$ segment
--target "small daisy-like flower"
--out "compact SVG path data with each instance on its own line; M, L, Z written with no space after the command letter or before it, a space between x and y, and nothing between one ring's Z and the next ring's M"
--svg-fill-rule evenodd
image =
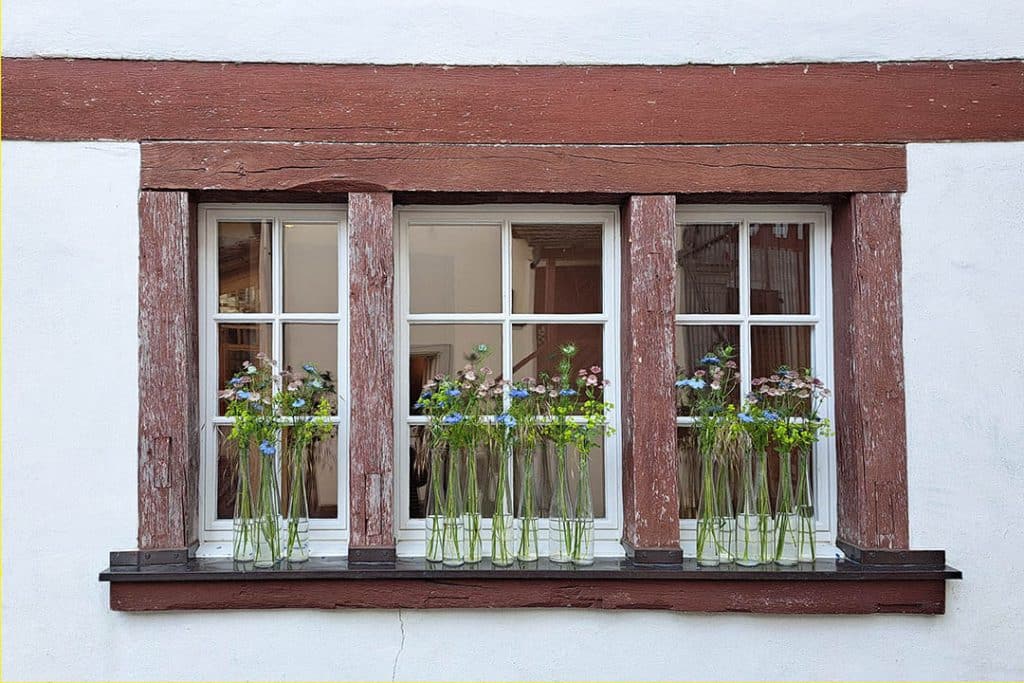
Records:
M747 423L752 423L755 421L753 417L748 414L743 412L737 414L737 418L738 418L740 422Z
M276 452L276 448L271 442L267 440L263 440L259 445L259 449L262 454L268 456L273 456Z
M587 376L586 383L589 386L597 386L599 382L598 377L593 374Z
M591 374L599 374L602 372L602 368L597 365L593 365L595 366L591 366L589 370Z
M446 424L457 424L463 421L464 417L461 413L456 412L445 416L442 421Z
M249 399L250 393L244 390L241 390L236 393L237 398L241 400L245 400Z
M291 406L294 408L301 408L306 405L306 401L302 398L299 398L292 402Z
M454 388L446 391L446 394L451 397L457 397L461 395L461 390Z

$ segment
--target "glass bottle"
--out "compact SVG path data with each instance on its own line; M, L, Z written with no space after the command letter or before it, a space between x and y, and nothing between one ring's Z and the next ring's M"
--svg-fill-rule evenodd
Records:
M813 480L813 474L811 470L811 456L810 449L801 449L798 454L796 506L798 518L797 550L798 562L814 562L816 558L815 545L815 516L813 492L812 486Z
M513 503L509 478L510 459L511 455L509 450L498 445L500 451L497 459L497 482L492 519L491 552L491 563L496 566L508 566L512 564L515 558L515 530L513 510Z
M465 468L464 523L466 539L465 548L465 563L479 563L482 558L482 502L478 474L478 452L476 446L471 446L462 450L461 454L465 460Z
M715 458L711 449L701 445L701 466L697 516L696 541L696 559L700 566L716 566L720 564L719 515L718 508L719 498L717 494Z
M259 482L255 508L256 532L255 566L263 568L274 566L281 558L280 525L280 497L275 462L276 448L268 448L261 452L259 470Z
M798 518L793 488L791 465L791 453L779 453L779 484L776 502L775 531L775 563L784 566L796 565L797 561L797 548Z
M519 531L517 559L524 562L536 561L539 557L538 528L538 513L536 495L535 462L536 455L534 447L524 447L518 458L519 474L518 478L520 489L518 516Z
M567 446L559 443L556 447L556 476L552 484L552 497L549 509L549 560L556 563L567 563L571 561L569 550L571 542L571 501L567 471Z
M755 466L753 451L747 450L740 457L739 487L740 499L735 521L736 541L735 562L742 566L757 566L760 562L760 541L755 481Z
M591 491L589 453L581 451L578 456L578 475L575 500L573 502L572 531L569 552L572 563L578 565L589 565L594 563L594 509Z
M253 496L253 472L259 468L253 453L254 448L251 442L239 444L236 465L237 481L233 520L233 559L237 562L251 562L255 559L256 547L256 539L255 502Z
M736 524L734 515L733 492L733 459L724 453L718 452L715 456L715 487L717 502L717 510L716 525L718 529L718 550L720 563L730 564L734 560L735 546L735 536Z
M307 458L312 456L312 445L294 437L289 452L289 485L285 524L285 558L290 562L298 563L309 560L309 513L306 482L306 468Z
M430 443L428 457L428 481L424 523L425 529L425 559L430 562L441 562L443 557L445 506L445 497L444 493L445 479L444 459L441 453L442 449L433 447Z
M772 514L772 507L769 486L769 475L768 454L766 448L756 451L755 475L755 490L758 531L758 543L760 555L760 564L771 564L775 558L775 523Z
M448 566L459 566L465 563L466 540L465 536L464 515L461 474L464 451L449 448L447 452L446 480L444 489L444 511L442 519L442 563Z

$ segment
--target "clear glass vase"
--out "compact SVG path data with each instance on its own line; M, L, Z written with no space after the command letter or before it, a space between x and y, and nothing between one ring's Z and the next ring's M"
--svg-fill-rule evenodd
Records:
M567 467L567 449L565 445L556 445L556 474L555 479L552 483L552 497L549 509L549 560L556 563L567 563L571 561L569 546L571 542L571 501Z
M447 455L446 478L444 496L444 505L442 519L442 563L448 566L460 566L466 562L466 540L462 491L462 479L461 474L463 457L464 453L449 449Z
M312 456L311 448L312 444L304 443L296 438L289 448L288 477L288 496L286 505L285 528L285 560L295 563L307 561L309 557L309 512L306 481L307 458Z
M810 449L801 449L798 455L796 505L798 521L797 546L797 557L799 562L814 562L816 558L815 543L815 515L813 491L813 473L811 469L811 454Z
M713 453L710 448L701 448L701 459L700 485L697 514L696 543L696 560L700 566L718 566L721 561L720 521L718 488L716 478L717 470Z
M275 464L275 457L273 453L260 455L259 480L255 509L256 531L256 542L254 566L264 568L273 566L282 558L280 532L280 496Z
M573 511L571 523L571 535L569 541L569 555L572 563L578 565L589 565L594 563L594 510L590 482L590 475L589 454L581 452L577 460L578 464L576 488L576 495L572 503Z
M491 548L491 563L496 566L508 566L512 564L516 557L515 526L513 510L513 504L509 470L511 454L506 448L501 448L497 461L497 481L492 519Z
M532 447L520 454L518 459L519 467L519 475L518 480L520 488L518 518L519 535L516 556L518 560L525 562L535 561L539 558L538 523L538 515L536 495L535 462L536 453Z
M771 564L775 558L775 525L773 516L769 486L768 452L763 449L756 452L754 478L759 553L760 564Z
M233 520L233 559L237 562L251 562L255 559L256 549L256 523L255 502L253 494L254 487L254 475L259 469L258 456L254 455L255 450L251 443L239 445L236 467L237 471L237 481Z
M479 563L482 559L482 501L478 473L478 453L476 447L470 447L461 451L465 461L465 469L464 522L466 539L465 548L465 563Z
M717 502L717 516L715 520L718 530L718 550L720 563L728 564L734 560L736 537L736 521L734 515L733 490L734 466L732 459L722 453L715 453L715 487Z
M791 454L779 452L779 484L776 502L775 527L775 563L784 566L790 566L797 564L797 539L799 523L793 488L791 465Z
M735 562L742 566L755 566L761 563L760 538L755 479L755 455L750 451L746 451L741 455L739 473L739 489L740 497L735 520L736 539Z
M445 469L441 449L429 446L429 452L427 493L424 518L425 530L425 559L430 562L441 562L443 558L445 507L444 487L445 483Z

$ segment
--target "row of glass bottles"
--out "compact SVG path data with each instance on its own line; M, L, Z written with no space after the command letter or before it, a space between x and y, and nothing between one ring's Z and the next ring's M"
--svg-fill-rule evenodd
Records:
M774 563L786 566L815 561L815 520L809 450L797 453L797 485L794 493L790 453L779 454L779 479L774 511L769 494L768 453L746 451L739 458L738 504L734 505L734 490L732 476L735 464L711 453L701 454L701 483L697 517L697 562L704 567L734 562L745 567Z
M309 559L309 517L305 470L305 453L300 449L292 453L288 466L289 493L284 516L281 515L279 487L273 453L240 454L237 465L238 475L233 522L233 559L237 562L250 562L260 568L274 567L281 559L294 563L303 562Z
M435 452L431 454L425 520L425 557L429 561L451 566L480 562L483 556L481 500L476 457L464 450L457 452ZM566 451L557 453L557 475L554 482L549 510L548 558L554 562L584 565L594 563L594 519L588 456L578 457L575 463L567 463ZM515 560L530 562L539 559L539 523L533 457L520 458L519 480L521 487L518 515L513 514L512 490L508 478L510 453L502 453L498 458L497 484L491 526L490 560L494 566L510 566ZM576 466L575 476L570 476L570 467Z

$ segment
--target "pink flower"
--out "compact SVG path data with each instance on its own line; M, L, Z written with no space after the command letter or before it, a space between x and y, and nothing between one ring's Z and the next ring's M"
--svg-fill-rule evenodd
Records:
M557 398L559 394L558 393L557 391L553 390L549 392L548 396L552 398Z
M259 401L260 397L260 393L254 391L249 393L249 399L254 402Z
M762 385L765 381L765 380L766 379L758 377L760 378L755 378L751 380L751 385L754 386L758 386Z
M542 385L538 385L532 388L534 389L532 390L539 394L543 394L546 393L547 389Z
M481 368L481 372L486 376L493 374L493 370L490 368L486 366L485 366Z
M465 379L470 381L474 381L476 379L476 375L474 371L471 369L465 373L464 376Z
M706 375L706 371L702 369L701 369L694 371L694 376L699 378L704 376Z
M725 367L732 369L736 369L737 368L737 364L733 360L729 360L725 362Z
M721 384L717 381L713 381L710 385L711 390L718 390L721 388Z
M551 378L551 381L556 384L561 382L562 378L559 376L555 376Z
M590 373L593 374L599 374L602 372L602 368L599 366L595 365L590 367Z
M587 376L586 383L588 386L596 386L598 383L598 379L596 375L592 374Z
M581 368L578 372L579 376L582 377L587 375L587 370Z
M234 390L228 389L224 389L217 394L220 399L230 399L234 397Z
M782 378L778 375L776 374L772 374L768 379L773 382L779 382Z

